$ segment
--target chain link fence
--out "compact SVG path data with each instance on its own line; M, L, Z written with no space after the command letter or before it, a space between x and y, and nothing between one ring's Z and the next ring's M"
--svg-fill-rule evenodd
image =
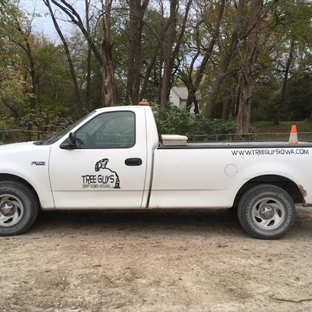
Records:
M260 133L250 134L250 135L252 138L252 140L259 141L288 141L289 139L290 133L288 132L282 132L280 133ZM304 142L312 142L312 132L298 132L298 140Z
M0 144L4 144L20 142L33 141L42 140L50 137L54 135L55 133L56 132L48 131L34 131L15 129L17 130L12 129L14 130L0 130Z
M234 134L218 134L196 135L192 135L188 136L189 142L193 142L216 141L289 141L290 132L280 132L278 133L247 133L239 136ZM298 141L312 142L312 132L298 132Z

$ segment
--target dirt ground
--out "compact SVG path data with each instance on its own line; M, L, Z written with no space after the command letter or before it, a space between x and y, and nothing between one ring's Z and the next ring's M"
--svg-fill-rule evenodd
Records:
M28 233L20 236L0 238L0 311L34 312L39 311L95 311L211 311L216 312L227 311L312 311L312 208L299 208L297 221L291 231L281 239L273 241L257 240L249 237L241 228L234 213L229 210L111 211L67 212L46 212L41 214L38 220Z

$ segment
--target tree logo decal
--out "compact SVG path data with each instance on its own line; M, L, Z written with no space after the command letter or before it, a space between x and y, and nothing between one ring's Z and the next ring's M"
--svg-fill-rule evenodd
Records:
M118 175L117 172L107 167L109 160L108 158L103 158L95 163L94 171L99 173L98 175L94 174L88 175L83 175L82 177L83 183L82 188L103 189L120 189L120 180Z

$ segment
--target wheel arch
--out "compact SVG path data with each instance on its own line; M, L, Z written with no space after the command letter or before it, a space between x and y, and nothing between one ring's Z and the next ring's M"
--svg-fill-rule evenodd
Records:
M18 182L28 187L33 193L35 195L40 207L40 201L37 193L33 186L28 182L24 179L18 176L10 174L6 174L2 173L1 175L0 173L0 182L5 181L13 181Z
M288 193L292 198L295 203L304 203L304 190L300 189L300 186L288 178L278 175L262 175L251 179L244 184L238 191L234 201L234 205L236 208L239 201L243 194L251 188L258 185L264 184L268 184L276 186L282 189Z

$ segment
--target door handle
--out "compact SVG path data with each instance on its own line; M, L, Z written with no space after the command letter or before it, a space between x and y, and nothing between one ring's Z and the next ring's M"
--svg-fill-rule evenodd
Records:
M142 159L138 158L129 158L125 160L125 164L128 166L140 166L142 163Z

